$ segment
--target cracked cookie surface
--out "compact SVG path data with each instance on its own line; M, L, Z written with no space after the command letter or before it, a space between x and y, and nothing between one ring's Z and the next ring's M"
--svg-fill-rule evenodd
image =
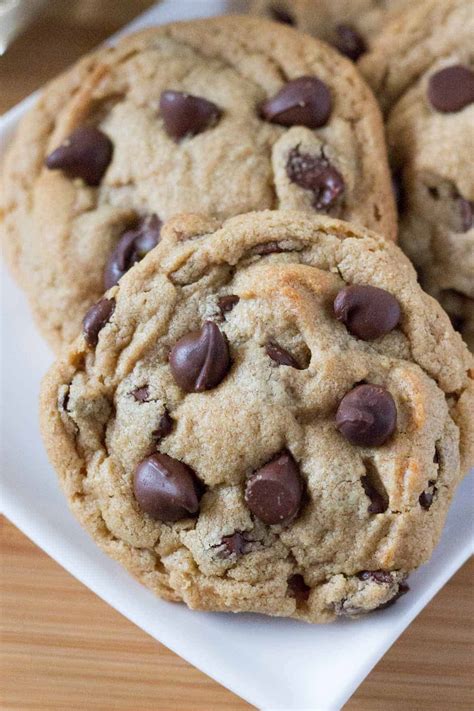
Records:
M77 335L83 315L92 302L158 241L161 222L181 211L197 211L223 218L256 209L294 208L336 216L376 230L388 238L395 238L396 221L379 110L370 92L352 65L328 46L262 19L246 17L221 17L154 28L120 41L115 48L102 49L77 64L45 90L35 108L24 118L5 162L1 191L1 228L6 255L26 292L43 333L56 349ZM307 175L303 183L293 181L287 167L291 151L303 149Z
M223 223L198 215L178 216L165 225L161 242L91 309L83 331L45 378L41 410L43 436L71 508L99 545L160 596L200 609L259 612L317 622L358 615L387 605L405 592L408 573L428 559L439 537L453 492L472 459L473 425L472 357L439 305L419 288L413 268L396 246L369 232L330 218L289 211L268 211L231 218Z

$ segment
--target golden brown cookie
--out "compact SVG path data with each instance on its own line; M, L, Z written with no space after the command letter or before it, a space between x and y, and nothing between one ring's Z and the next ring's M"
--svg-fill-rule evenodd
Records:
M89 311L83 331L45 378L40 412L44 439L71 508L99 545L158 595L202 609L259 612L317 622L365 613L386 605L406 591L406 575L429 558L439 538L452 495L473 456L473 359L439 305L419 288L413 268L396 246L369 232L327 217L288 211L250 213L219 224L200 216L179 216L165 226L163 240Z
M26 291L42 331L55 348L75 337L88 306L159 240L161 222L177 212L196 210L221 218L260 208L292 208L338 216L375 229L388 238L395 238L396 223L379 112L372 95L351 64L324 44L259 18L221 17L153 28L87 57L48 87L31 113L23 120L6 160L0 199L1 230L7 256Z

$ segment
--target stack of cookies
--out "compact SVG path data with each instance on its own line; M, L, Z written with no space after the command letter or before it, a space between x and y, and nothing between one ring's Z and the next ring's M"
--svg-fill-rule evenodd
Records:
M406 2L301 2L255 3L256 13L271 12L278 23L259 17L222 17L153 28L90 55L50 85L20 127L3 166L0 215L6 257L30 300L38 326L59 356L42 384L41 417L44 441L72 510L101 547L161 597L199 609L258 612L320 623L384 608L408 591L408 573L428 560L440 536L454 490L473 460L474 359L440 304L422 290L414 267L396 244L397 233L426 290L439 298L468 337L473 294L473 179L467 161L474 75L469 67L469 1L424 0L411 10ZM398 221L379 100L385 112L390 159L398 182L400 217ZM358 60L372 93L352 59Z

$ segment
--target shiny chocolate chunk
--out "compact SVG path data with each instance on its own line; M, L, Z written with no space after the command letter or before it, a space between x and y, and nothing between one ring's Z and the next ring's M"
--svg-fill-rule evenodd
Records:
M208 320L199 331L194 331L181 338L175 345L171 351L169 359L172 374L177 384L184 390L188 392L201 392L216 387L224 378L230 368L230 357L227 339L215 323Z
M100 130L92 126L83 126L78 128L58 147L46 157L45 162L46 167L51 170L61 170L68 176L72 178L82 178L89 186L98 186L112 158L113 145L108 136Z
M284 126L302 125L312 129L324 126L328 121L332 108L332 102L330 90L324 82L313 76L303 76L286 83L278 93L264 102L260 108L261 115L264 120Z
M157 453L146 458L137 466L134 476L134 494L140 508L154 519L167 522L172 522L195 515L199 509L199 483L193 470L184 463L165 454Z
M271 461L253 474L248 480L245 493L245 500L250 511L258 518L266 524L287 524L298 514L303 494L303 483L298 466L289 451L283 450Z
M204 98L177 91L167 90L161 94L159 107L166 131L171 138L179 140L187 136L191 137L204 131L217 123L222 114L221 109L214 103Z
M397 412L395 403L389 391L385 387L369 384L363 384L355 387L342 398L336 414L336 427L351 444L367 447L379 446L388 440L395 430L397 421Z
M299 365L295 358L285 349L280 346L274 341L269 341L266 345L266 353L273 361L279 365L288 366L293 368L300 369Z
M105 299L105 297L89 308L83 320L83 334L88 346L93 347L97 345L99 334L103 327L107 324L111 317L115 308L115 299Z
M466 66L462 65L454 65L440 70L431 76L428 85L427 96L433 108L440 112L447 113L457 112L474 102L474 72Z
M366 285L353 285L343 288L337 295L334 302L334 312L337 319L343 323L351 334L365 341L369 341L379 338L394 329L399 323L401 312L398 300L386 290Z
M137 226L124 232L120 238L110 256L105 268L104 275L104 285L105 291L117 283L122 276L137 262L141 260L159 242L162 223L156 215L153 214L140 220Z

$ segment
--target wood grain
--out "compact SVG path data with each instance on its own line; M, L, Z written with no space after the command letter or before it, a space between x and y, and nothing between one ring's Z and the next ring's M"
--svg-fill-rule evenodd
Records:
M1 519L0 605L2 645L0 663L0 706L2 710L41 711L116 711L242 711L251 707L192 667L130 623L69 575L8 522ZM474 708L472 619L474 610L473 586L474 564L471 560L449 583L415 621L372 672L346 706L346 711L414 711L418 709L433 711L470 711ZM40 20L16 41L0 61L0 113L6 110L108 36L151 2L144 0L116 0L110 18L94 24L81 24L56 16Z
M2 648L0 659L0 706L4 710L72 711L79 708L94 711L243 711L251 707L146 635L68 574L7 521L1 519L1 546L0 603ZM474 561L469 561L425 609L372 672L346 706L346 711L412 711L419 708L434 711L472 711L474 705L472 636Z

